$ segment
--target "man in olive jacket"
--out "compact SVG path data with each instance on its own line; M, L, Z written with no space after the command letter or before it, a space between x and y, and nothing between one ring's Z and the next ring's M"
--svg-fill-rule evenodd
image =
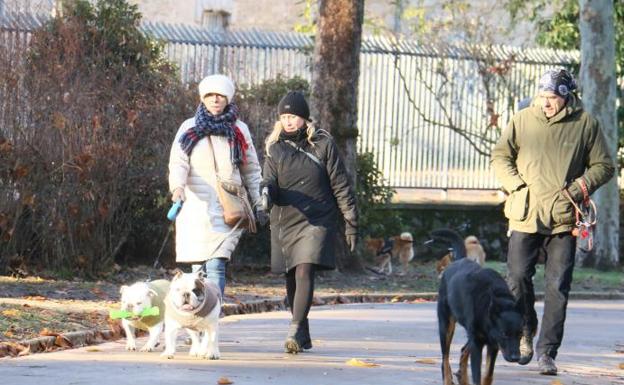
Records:
M572 91L576 89L575 81L567 70L548 70L540 80L538 94L531 106L515 114L493 150L491 162L497 178L508 194L504 210L511 232L507 258L509 287L524 311L525 327L520 347L521 355L520 364L525 365L534 357L532 341L537 329L537 317L534 307L535 297L532 281L540 248L546 256L544 312L537 346L538 365L541 374L556 375L557 371L554 361L562 341L567 304L575 258L576 238L571 234L575 224L575 209L564 190L578 203L584 198L583 185L589 195L614 176L614 163L608 154L606 143L597 121L584 111L580 100Z

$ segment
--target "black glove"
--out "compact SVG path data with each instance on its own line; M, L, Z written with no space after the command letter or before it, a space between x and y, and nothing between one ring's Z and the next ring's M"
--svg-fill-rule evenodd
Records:
M357 234L346 234L345 236L347 245L348 245L350 251L354 253L355 249L357 241Z
M259 225L261 226L265 226L269 221L269 216L266 211L259 208L256 211L256 219Z

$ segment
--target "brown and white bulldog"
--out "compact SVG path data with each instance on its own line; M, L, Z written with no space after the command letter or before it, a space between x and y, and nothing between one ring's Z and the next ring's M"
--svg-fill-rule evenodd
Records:
M171 281L170 289L165 299L166 310L165 315L165 351L160 355L171 359L175 356L177 333L180 328L186 329L192 341L191 349L188 355L213 360L220 359L219 345L219 318L222 301L219 288L212 282L207 280L204 273L200 271L195 273L183 273L179 270Z

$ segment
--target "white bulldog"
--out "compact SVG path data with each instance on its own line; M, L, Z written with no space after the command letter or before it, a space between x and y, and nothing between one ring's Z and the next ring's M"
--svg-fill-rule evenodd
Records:
M195 273L183 273L179 270L172 279L169 292L165 299L165 351L160 355L171 359L175 356L177 333L180 328L185 328L190 336L192 343L189 355L213 360L220 359L219 344L219 319L222 301L219 288L212 282L205 279L205 273L200 271Z
M164 327L164 317L165 309L164 300L169 288L170 283L166 280L157 280L149 282L138 282L130 286L125 285L120 288L121 298L121 310L130 312L135 316L122 319L122 323L126 336L126 350L136 351L135 329L145 330L149 332L149 337L147 343L139 350L143 352L148 352L154 350L157 344ZM155 316L140 316L144 309L151 307L159 307L159 315Z

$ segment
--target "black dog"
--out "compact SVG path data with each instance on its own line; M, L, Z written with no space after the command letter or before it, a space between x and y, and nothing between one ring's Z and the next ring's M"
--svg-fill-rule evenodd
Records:
M459 377L461 385L468 384L467 371L467 361L470 356L473 385L481 385L481 364L483 347L487 345L486 372L482 385L491 385L493 378L494 364L500 347L504 359L510 362L517 362L520 356L519 343L522 333L523 318L511 293L504 279L494 270L480 267L477 263L464 258L450 264L443 272L438 295L438 305L437 310L442 357L442 373L444 385L453 385L452 374L449 359L450 348L456 322L464 327L468 336L468 340L461 350Z

